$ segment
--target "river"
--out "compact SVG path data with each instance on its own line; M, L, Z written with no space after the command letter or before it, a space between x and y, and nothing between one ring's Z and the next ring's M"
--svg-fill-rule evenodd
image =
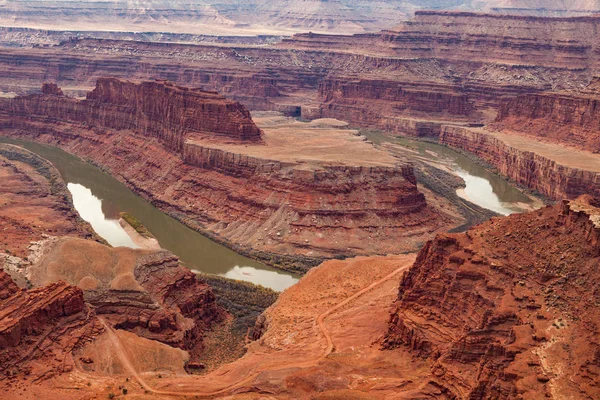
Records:
M18 144L50 161L59 171L72 195L75 207L83 219L90 223L96 232L113 246L137 247L118 222L120 212L128 212L142 222L158 240L161 246L173 252L192 270L219 275L238 280L247 281L280 291L296 283L299 279L295 275L271 268L261 263L238 254L194 231L162 212L134 193L122 183L98 168L58 148L40 144L0 137L0 142ZM460 176L465 182L465 188L458 191L458 195L480 206L503 215L531 210L541 206L541 202L528 196L499 176L478 165L468 158L442 145L403 138L396 138L376 132L366 134L368 139L379 145L390 143L396 145L396 149L403 149L409 158L417 157Z
M543 206L541 201L526 194L510 183L504 178L487 170L469 158L443 145L401 137L396 137L377 132L369 132L364 135L376 145L395 144L395 149L408 158L416 158L461 177L465 183L465 188L457 191L458 195L464 199L501 215L507 215L534 210Z
M58 148L41 144L0 137L0 142L16 144L25 148L50 161L60 173L72 195L74 205L81 217L89 223L97 233L113 246L137 247L118 222L120 212L127 212L136 217L158 240L162 248L169 250L179 257L186 266L194 271L223 276L233 279L251 282L279 291L283 290L297 282L300 277L267 266L261 263L241 255L211 240L160 211L148 202L131 191L128 187L100 169Z

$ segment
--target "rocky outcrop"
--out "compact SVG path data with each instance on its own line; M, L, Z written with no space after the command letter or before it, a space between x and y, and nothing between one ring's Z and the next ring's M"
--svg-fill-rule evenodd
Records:
M600 382L598 330L598 267L600 260L600 209L587 197L526 214L494 219L462 234L441 235L424 247L413 266L402 278L397 303L392 313L384 347L407 346L412 352L432 360L433 381L445 398L500 399L554 397L594 398L600 395Z
M554 199L567 198L573 199L584 194L591 194L600 197L600 173L565 166L533 152L520 150L505 143L492 135L466 128L448 126L444 126L440 135L440 142L454 148L468 151L490 164L502 174L517 183Z
M563 18L518 17L497 14L450 13L438 12L418 12L414 18L395 28L381 32L349 36L339 35L299 34L271 46L247 46L236 44L213 44L153 43L141 41L98 39L67 40L55 49L0 49L1 90L29 93L42 81L51 80L67 86L91 87L98 78L107 76L141 79L160 78L217 91L255 110L287 110L297 117L299 108L323 109L322 115L356 115L356 123L366 123L382 128L387 125L380 119L405 117L436 112L435 119L450 120L461 119L476 123L489 118L488 108L497 106L503 97L550 90L578 88L588 83L598 70L597 17ZM340 80L352 82L345 87L346 95L335 92ZM361 101L364 94L370 101Z
M521 134L576 147L586 151L600 153L600 95L595 93L584 93L544 93L523 95L506 101L500 107L495 126L500 129L506 129Z
M103 330L93 311L84 303L83 292L78 288L62 282L58 282L39 288L28 290L19 289L5 272L0 269L0 380L5 381L1 386L10 387L19 378L30 375L40 380L48 379L57 374L72 370L74 363L72 352L99 334Z
M188 143L185 147L184 159L186 163L208 169L215 170L237 177L247 178L256 189L262 188L281 193L289 192L288 204L294 212L300 216L313 218L317 215L345 218L355 216L366 216L370 213L375 213L378 218L387 215L412 214L425 206L423 193L410 189L417 184L413 169L409 166L400 166L396 168L382 167L367 167L325 165L316 170L295 169L292 164L258 158ZM335 208L331 197L339 198L339 203ZM302 191L310 193L309 196L302 195ZM369 193L376 195L370 198ZM357 225L361 224L357 221L353 221ZM279 206L274 202L273 207ZM256 202L260 201L257 196Z
M199 355L202 349L201 343L205 332L216 323L222 322L226 315L225 311L217 304L217 300L209 285L199 279L197 275L179 264L177 258L169 254L155 253L139 258L134 271L134 276L141 286L150 294L154 301L160 303L164 309L177 310L172 312L174 325L187 325L184 335L175 346L191 350L192 358ZM192 324L183 324L179 323L182 316ZM150 321L148 327L151 331L156 328ZM126 324L130 323L128 318Z
M385 33L383 40L388 43L396 54L421 58L436 57L447 59L458 59L468 54L473 61L486 61L520 65L529 64L562 68L576 68L591 63L597 67L598 62L596 28L600 22L598 16L563 18L552 18L459 12L429 11L417 11L413 19Z
M56 89L51 90L46 85L42 96L36 95L11 99L2 107L13 115L18 116L34 115L47 117L50 122L65 120L86 123L96 126L124 130L134 130L140 134L159 138L166 146L175 150L181 150L185 138L191 134L208 133L212 135L221 135L231 140L252 141L260 140L260 131L253 122L248 111L238 103L229 101L216 93L179 87L166 82L146 82L138 84L114 79L99 79L95 89L87 95L87 99L82 101L60 96Z
M95 312L114 328L127 330L147 339L156 340L172 346L188 350L192 360L202 353L205 332L216 323L222 322L227 313L217 304L211 288L186 267L182 266L172 253L165 251L146 251L123 248L110 248L100 244L73 238L61 238L45 245L44 257L31 267L31 281L35 285L62 280L82 288L85 301L94 307ZM80 254L94 255L94 260L86 264L80 262ZM53 266L57 264L63 266L59 272Z
M424 119L439 119L465 121L476 109L467 95L460 93L451 86L412 82L397 82L386 80L353 79L349 77L343 78L337 77L323 80L319 86L319 92L322 104L319 109L319 116L336 118L353 122L362 126L371 126L409 134L417 136L435 135L436 129L425 120L418 127L416 122L411 124L409 117L420 117Z

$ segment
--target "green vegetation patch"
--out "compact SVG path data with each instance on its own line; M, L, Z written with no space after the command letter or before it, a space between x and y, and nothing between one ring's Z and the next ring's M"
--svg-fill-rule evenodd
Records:
M126 212L121 212L120 217L125 221L132 227L136 230L135 231L144 237L149 238L155 238L153 234L134 216Z
M219 276L204 274L200 274L199 277L210 285L217 299L219 304L235 317L232 329L236 334L245 337L248 329L253 327L258 316L263 312L277 300L279 293L271 289L258 285L247 282L234 280Z

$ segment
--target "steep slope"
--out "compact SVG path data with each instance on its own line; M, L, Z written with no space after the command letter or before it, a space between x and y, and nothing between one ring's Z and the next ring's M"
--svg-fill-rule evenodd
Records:
M75 363L73 352L100 334L103 329L92 309L85 304L81 289L59 282L35 289L25 290L18 288L9 276L0 268L0 387L5 391L19 391L27 387L24 379L33 379L40 381L50 379L56 375L72 371Z
M93 306L97 314L113 327L130 331L141 337L162 342L171 346L188 350L192 363L202 353L204 333L212 326L223 321L226 315L223 309L216 304L216 299L209 286L198 279L196 275L187 268L179 264L179 260L172 254L166 251L147 251L124 248L110 248L100 244L73 238L61 238L43 243L43 256L29 268L32 285L39 286L58 281L65 281L83 289L85 301Z
M600 92L598 86L600 79L596 78L586 89L566 93L556 92L549 92L519 96L502 103L496 121L493 127L498 129L578 148L585 151L600 153Z
M391 317L385 347L407 346L413 353L433 360L433 381L446 398L546 398L597 398L600 394L600 344L598 340L598 310L600 247L600 203L589 196L530 213L492 220L461 234L440 236L425 246L414 265L402 280L396 305Z
M0 265L21 287L26 285L26 268L31 264L30 255L39 246L35 244L51 235L70 235L95 240L101 240L93 231L91 227L81 219L73 207L71 197L57 170L49 162L26 150L12 145L0 144L0 228L2 232L3 244L0 256Z

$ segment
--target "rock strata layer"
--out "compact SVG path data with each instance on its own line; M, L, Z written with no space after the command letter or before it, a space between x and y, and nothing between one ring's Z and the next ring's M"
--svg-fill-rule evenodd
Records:
M170 252L119 248L113 249L97 243L73 238L61 238L45 245L44 257L31 267L31 281L35 286L62 280L83 289L85 301L93 306L96 313L114 328L127 330L147 339L156 340L174 347L178 347L189 351L192 361L202 353L204 333L215 323L222 322L226 315L224 310L218 305L210 287L187 268L179 264L179 260ZM83 260L91 255L95 257L90 263Z
M297 34L278 43L261 47L234 43L192 44L103 39L69 39L54 48L0 48L0 90L24 93L37 89L42 80L53 80L63 86L92 87L98 78L108 76L133 79L161 78L187 85L198 85L207 90L217 90L254 110L274 110L311 118L343 115L353 123L410 134L416 133L409 121L429 115L430 120L469 124L493 120L488 107L497 107L506 97L552 90L577 89L588 84L600 72L597 51L599 17L550 18L461 12L421 11L412 19L382 32L351 35L321 35L313 33ZM433 137L439 130L428 133Z
M509 130L516 133L558 143L596 153L600 153L600 93L597 89L600 79L597 78L587 90L564 93L544 93L523 95L504 102L501 106L494 126L499 129Z
M500 173L516 183L556 200L563 198L573 199L584 194L600 196L600 171L584 165L580 167L572 167L567 163L563 164L549 157L511 145L490 133L481 130L450 126L443 126L440 136L440 142L454 148L467 151L477 156L497 169ZM576 151L570 159L577 158ZM591 157L597 162L596 157Z
M9 275L0 269L0 387L6 389L19 385L19 381L29 376L36 377L37 382L49 379L58 374L71 371L74 366L73 352L101 333L103 329L94 312L84 301L83 292L78 288L62 282L56 282L40 288L25 290L18 288Z
M432 360L433 384L438 388L441 398L503 398L597 398L600 394L600 344L598 340L598 266L600 262L600 210L593 198L584 196L575 201L567 202L531 213L494 219L462 234L440 235L421 251L415 263L401 281L397 303L391 316L385 347L407 346L413 353Z

